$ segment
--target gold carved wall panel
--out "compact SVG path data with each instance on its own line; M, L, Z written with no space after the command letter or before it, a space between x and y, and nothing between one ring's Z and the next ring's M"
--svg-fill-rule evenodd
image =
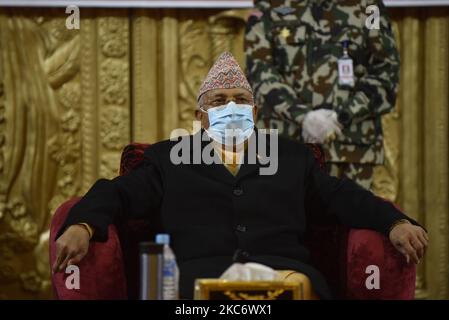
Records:
M113 177L117 175L121 150L130 140L130 88L129 21L128 12L109 10L107 14L94 10L84 13L81 30L70 30L65 27L66 18L62 10L0 9L0 50L1 54L0 105L0 298L50 298L48 255L48 230L51 217L57 207L66 200L84 193L98 177Z
M232 51L244 67L243 36L247 11L243 10L109 9L81 9L81 29L72 31L64 27L66 16L63 9L2 9L0 16L0 298L51 298L48 263L48 229L51 217L57 207L68 198L84 194L95 180L101 177L111 178L117 175L121 149L131 141L152 143L168 138L174 128L192 129L197 91L203 79L216 57L225 50ZM375 192L398 203L408 213L425 225L433 238L424 263L419 266L416 295L420 298L448 298L448 129L449 83L448 79L449 13L447 9L394 9L392 14L402 62L401 83L396 111L384 117L386 164L375 172Z
M386 158L385 165L376 170L375 181L375 192L398 203L406 213L426 226L431 238L430 246L425 259L418 267L416 298L449 298L448 264L449 260L448 237L449 194L448 185L448 154L449 62L449 8L424 8L392 9L395 33L401 57L401 82L395 111L383 118L385 139L384 143Z

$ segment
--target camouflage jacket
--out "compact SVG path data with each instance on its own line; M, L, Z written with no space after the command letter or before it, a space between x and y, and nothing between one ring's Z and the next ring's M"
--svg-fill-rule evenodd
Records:
M394 38L390 21L383 3L379 0L262 0L256 2L257 9L250 15L245 36L247 75L254 89L256 101L260 109L259 127L265 126L279 129L281 134L301 141L301 123L306 113L312 109L326 108L335 110L345 126L342 137L324 146L326 157L330 162L344 162L382 164L383 159L381 115L390 112L394 107L399 79L399 57ZM343 41L349 41L349 56L353 59L355 82L353 87L341 87L338 82L338 61L343 55ZM379 29L366 28L365 23L371 13L365 10L370 5L377 5L380 14Z

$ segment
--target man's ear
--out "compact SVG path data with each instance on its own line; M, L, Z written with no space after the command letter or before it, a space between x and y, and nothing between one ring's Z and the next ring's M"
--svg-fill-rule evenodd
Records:
M195 112L195 118L199 121L203 120L202 119L202 112L200 110L196 109Z
M258 109L257 105L254 105L253 110L253 115L254 121L255 123L257 119Z

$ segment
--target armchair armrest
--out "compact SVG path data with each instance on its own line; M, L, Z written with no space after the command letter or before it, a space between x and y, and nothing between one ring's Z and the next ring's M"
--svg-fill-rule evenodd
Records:
M86 256L79 264L79 280L80 285L79 289L69 289L66 285L66 280L73 274L64 272L56 273L51 275L54 295L56 299L68 299L72 300L81 299L93 299L97 300L106 299L127 299L127 285L122 251L117 231L115 226L111 225L108 230L109 236L107 241L102 243L91 242ZM80 198L73 198L60 206L56 211L52 219L50 229L49 251L50 257L50 269L56 258L56 236L61 226L62 226L69 211Z
M348 236L346 271L346 296L350 299L414 299L415 290L416 266L412 263L407 264L405 257L396 250L387 237L375 231L360 229L351 229ZM365 283L368 277L374 273L367 268L371 265L379 267L379 289L368 289Z

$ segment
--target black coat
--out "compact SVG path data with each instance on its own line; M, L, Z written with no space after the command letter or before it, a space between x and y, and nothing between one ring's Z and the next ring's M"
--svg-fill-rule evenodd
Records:
M95 229L94 241L103 241L107 240L107 226L121 219L148 218L157 231L166 232L171 235L171 245L177 258L181 276L180 285L181 297L192 298L194 278L216 278L235 261L252 261L261 263L276 269L292 269L305 273L311 278L315 291L323 298L330 298L329 290L323 277L313 268L307 264L309 254L303 243L306 226L306 213L316 216L334 215L348 227L373 229L387 235L393 222L407 217L390 204L377 198L348 179L341 180L331 177L320 169L311 151L304 145L279 137L278 146L278 169L275 175L258 175L262 163L250 164L244 163L235 177L221 164L186 164L174 165L170 159L171 148L177 142L167 140L154 144L146 150L144 164L127 175L110 180L100 179L71 210L61 231L70 225L82 222L92 225ZM210 142L201 142L203 148Z

